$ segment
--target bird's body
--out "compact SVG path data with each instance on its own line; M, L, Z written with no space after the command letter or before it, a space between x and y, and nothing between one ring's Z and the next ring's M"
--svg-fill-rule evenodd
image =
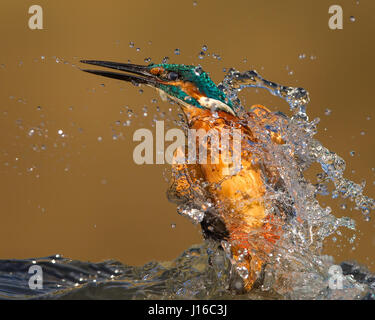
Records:
M271 218L267 212L267 205L264 200L266 189L264 182L264 174L270 180L270 184L277 184L278 178L270 168L266 168L260 157L264 157L264 149L260 155L256 145L257 138L255 133L246 125L247 121L239 121L239 118L223 111L218 111L216 117L213 119L211 110L183 107L187 120L190 129L209 131L214 129L220 132L235 128L241 131L241 170L235 174L229 174L231 163L224 162L221 157L216 165L209 158L206 164L175 164L173 169L176 178L172 187L176 196L185 199L194 199L197 195L188 196L191 191L197 192L195 188L203 185L204 196L212 201L215 213L208 216L209 222L204 221L202 227L207 238L213 237L217 240L226 241L231 245L230 250L237 265L237 269L245 268L249 274L244 280L245 288L250 289L259 276L262 268L267 260L267 254L271 252L273 245L279 237L281 220L275 216ZM264 107L259 105L251 108L245 117L255 119L259 122L264 119L263 128L266 132L266 124L274 119L270 118L271 112ZM270 131L270 143L283 144L280 136ZM214 223L215 219L221 220L223 224ZM214 230L216 225L219 230ZM225 231L221 230L225 225Z
M85 71L117 79L145 84L156 88L180 104L185 115L189 129L209 131L213 129L219 131L237 129L241 134L241 168L235 173L229 174L232 164L223 160L223 153L216 163L208 156L206 163L173 163L173 182L170 188L169 197L181 203L193 203L206 213L201 224L205 237L214 239L223 245L227 244L237 270L243 274L244 287L248 290L252 288L267 261L275 243L279 237L283 214L270 214L273 203L265 201L266 187L279 185L280 179L276 169L268 165L267 158L272 144L283 144L280 134L269 129L272 123L279 120L278 116L262 106L254 106L245 115L237 116L225 94L217 88L206 73L194 66L176 65L161 65L139 66L99 61L82 61L87 63L111 68L137 74L142 77L125 74L91 70ZM270 149L258 143L259 139L259 131L269 136ZM176 151L184 156L185 150L180 149ZM257 123L257 131L250 126ZM221 152L231 153L235 152L226 150ZM207 203L213 204L208 208Z

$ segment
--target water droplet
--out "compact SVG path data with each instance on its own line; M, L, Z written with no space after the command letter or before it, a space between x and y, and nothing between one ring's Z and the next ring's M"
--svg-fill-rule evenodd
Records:
M350 151L350 155L353 157L355 155L355 151Z
M212 56L213 58L219 60L220 62L221 58L220 55L213 53Z
M332 110L328 109L327 107L325 110L325 115L329 116L332 112Z
M361 131L360 133L362 136L365 135L365 131Z
M193 1L193 6L197 6L197 1Z
M171 226L172 229L176 228L176 224L174 223L172 223Z
M134 42L131 41L129 44L129 47L132 48L134 47Z
M355 22L356 20L354 16L350 16L350 20L351 22Z
M143 110L143 114L145 117L149 114L147 113L148 109L147 106L144 106L142 110Z
M138 48L136 48L136 51L139 52L141 50L138 46Z
M163 64L167 64L170 58L166 56L166 57L163 58L162 61Z
M208 48L207 45L203 45L202 48L203 51L207 51Z
M198 76L200 76L203 72L203 70L201 66L196 66L198 67L194 68L194 73Z
M180 55L180 49L176 48L174 51L174 52L176 55Z
M303 53L299 55L299 59L305 59L306 58L306 54Z
M102 141L102 137L100 136L96 139L100 142Z
M58 132L59 135L63 135L63 130L59 129Z

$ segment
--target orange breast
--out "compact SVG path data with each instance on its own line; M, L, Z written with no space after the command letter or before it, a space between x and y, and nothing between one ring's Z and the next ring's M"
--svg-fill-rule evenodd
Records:
M229 164L220 158L218 163L211 163L210 153L207 154L207 163L199 165L203 180L209 183L208 189L210 197L214 202L217 209L229 232L232 255L237 262L239 267L245 267L250 274L245 281L245 287L249 290L257 277L265 261L267 255L272 249L272 244L278 239L277 228L273 228L267 213L263 197L265 193L265 186L263 181L264 169L261 165L263 155L251 148L249 141L256 143L256 138L252 131L237 118L225 112L218 111L218 117L214 118L210 110L184 107L184 111L187 116L190 129L203 129L207 132L212 129L220 131L235 129L240 130L242 138L241 147L241 171L233 175L228 175ZM248 116L256 117L262 126L262 114L269 114L269 110L261 106L254 106ZM261 249L252 241L254 234L267 240ZM276 143L283 143L279 134L270 133L272 141ZM279 177L270 177L276 180ZM253 252L263 252L258 254Z
M242 139L241 154L242 171L232 176L227 174L230 169L230 164L222 161L224 157L229 155L220 154L219 162L215 164L211 163L210 152L207 155L207 164L200 164L204 179L211 184L210 192L218 205L222 210L222 215L224 220L227 224L228 229L235 230L240 228L242 232L249 232L253 229L261 227L266 216L264 205L262 198L265 192L265 187L262 178L262 172L259 164L253 164L254 160L254 155L248 142L256 140L250 129L241 124L239 119L225 112L219 111L217 118L213 118L211 111L207 110L194 108L191 112L188 112L189 128L198 130L202 129L207 132L212 129L222 132L224 130L230 131L234 129L240 130Z

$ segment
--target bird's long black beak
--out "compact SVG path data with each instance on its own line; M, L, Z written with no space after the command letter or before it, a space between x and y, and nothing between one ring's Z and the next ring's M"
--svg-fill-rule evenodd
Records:
M107 61L89 60L82 60L79 62L83 63L117 70L125 72L125 73L114 72L98 70L85 69L81 69L82 71L106 77L126 81L131 82L137 84L147 84L157 88L158 84L157 77L149 72L149 67L141 65L120 63Z

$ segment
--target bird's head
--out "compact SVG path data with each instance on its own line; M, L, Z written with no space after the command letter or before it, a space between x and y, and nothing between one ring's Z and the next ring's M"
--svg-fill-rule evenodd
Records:
M81 60L82 63L114 69L123 72L113 72L98 70L93 70L83 69L83 71L107 77L130 82L137 84L144 84L158 89L162 96L167 96L184 106L215 110L221 110L233 115L235 115L231 101L227 99L224 92L219 89L211 79L207 73L203 71L201 67L179 64L152 64L145 66L141 65L118 63L114 62L91 60Z

